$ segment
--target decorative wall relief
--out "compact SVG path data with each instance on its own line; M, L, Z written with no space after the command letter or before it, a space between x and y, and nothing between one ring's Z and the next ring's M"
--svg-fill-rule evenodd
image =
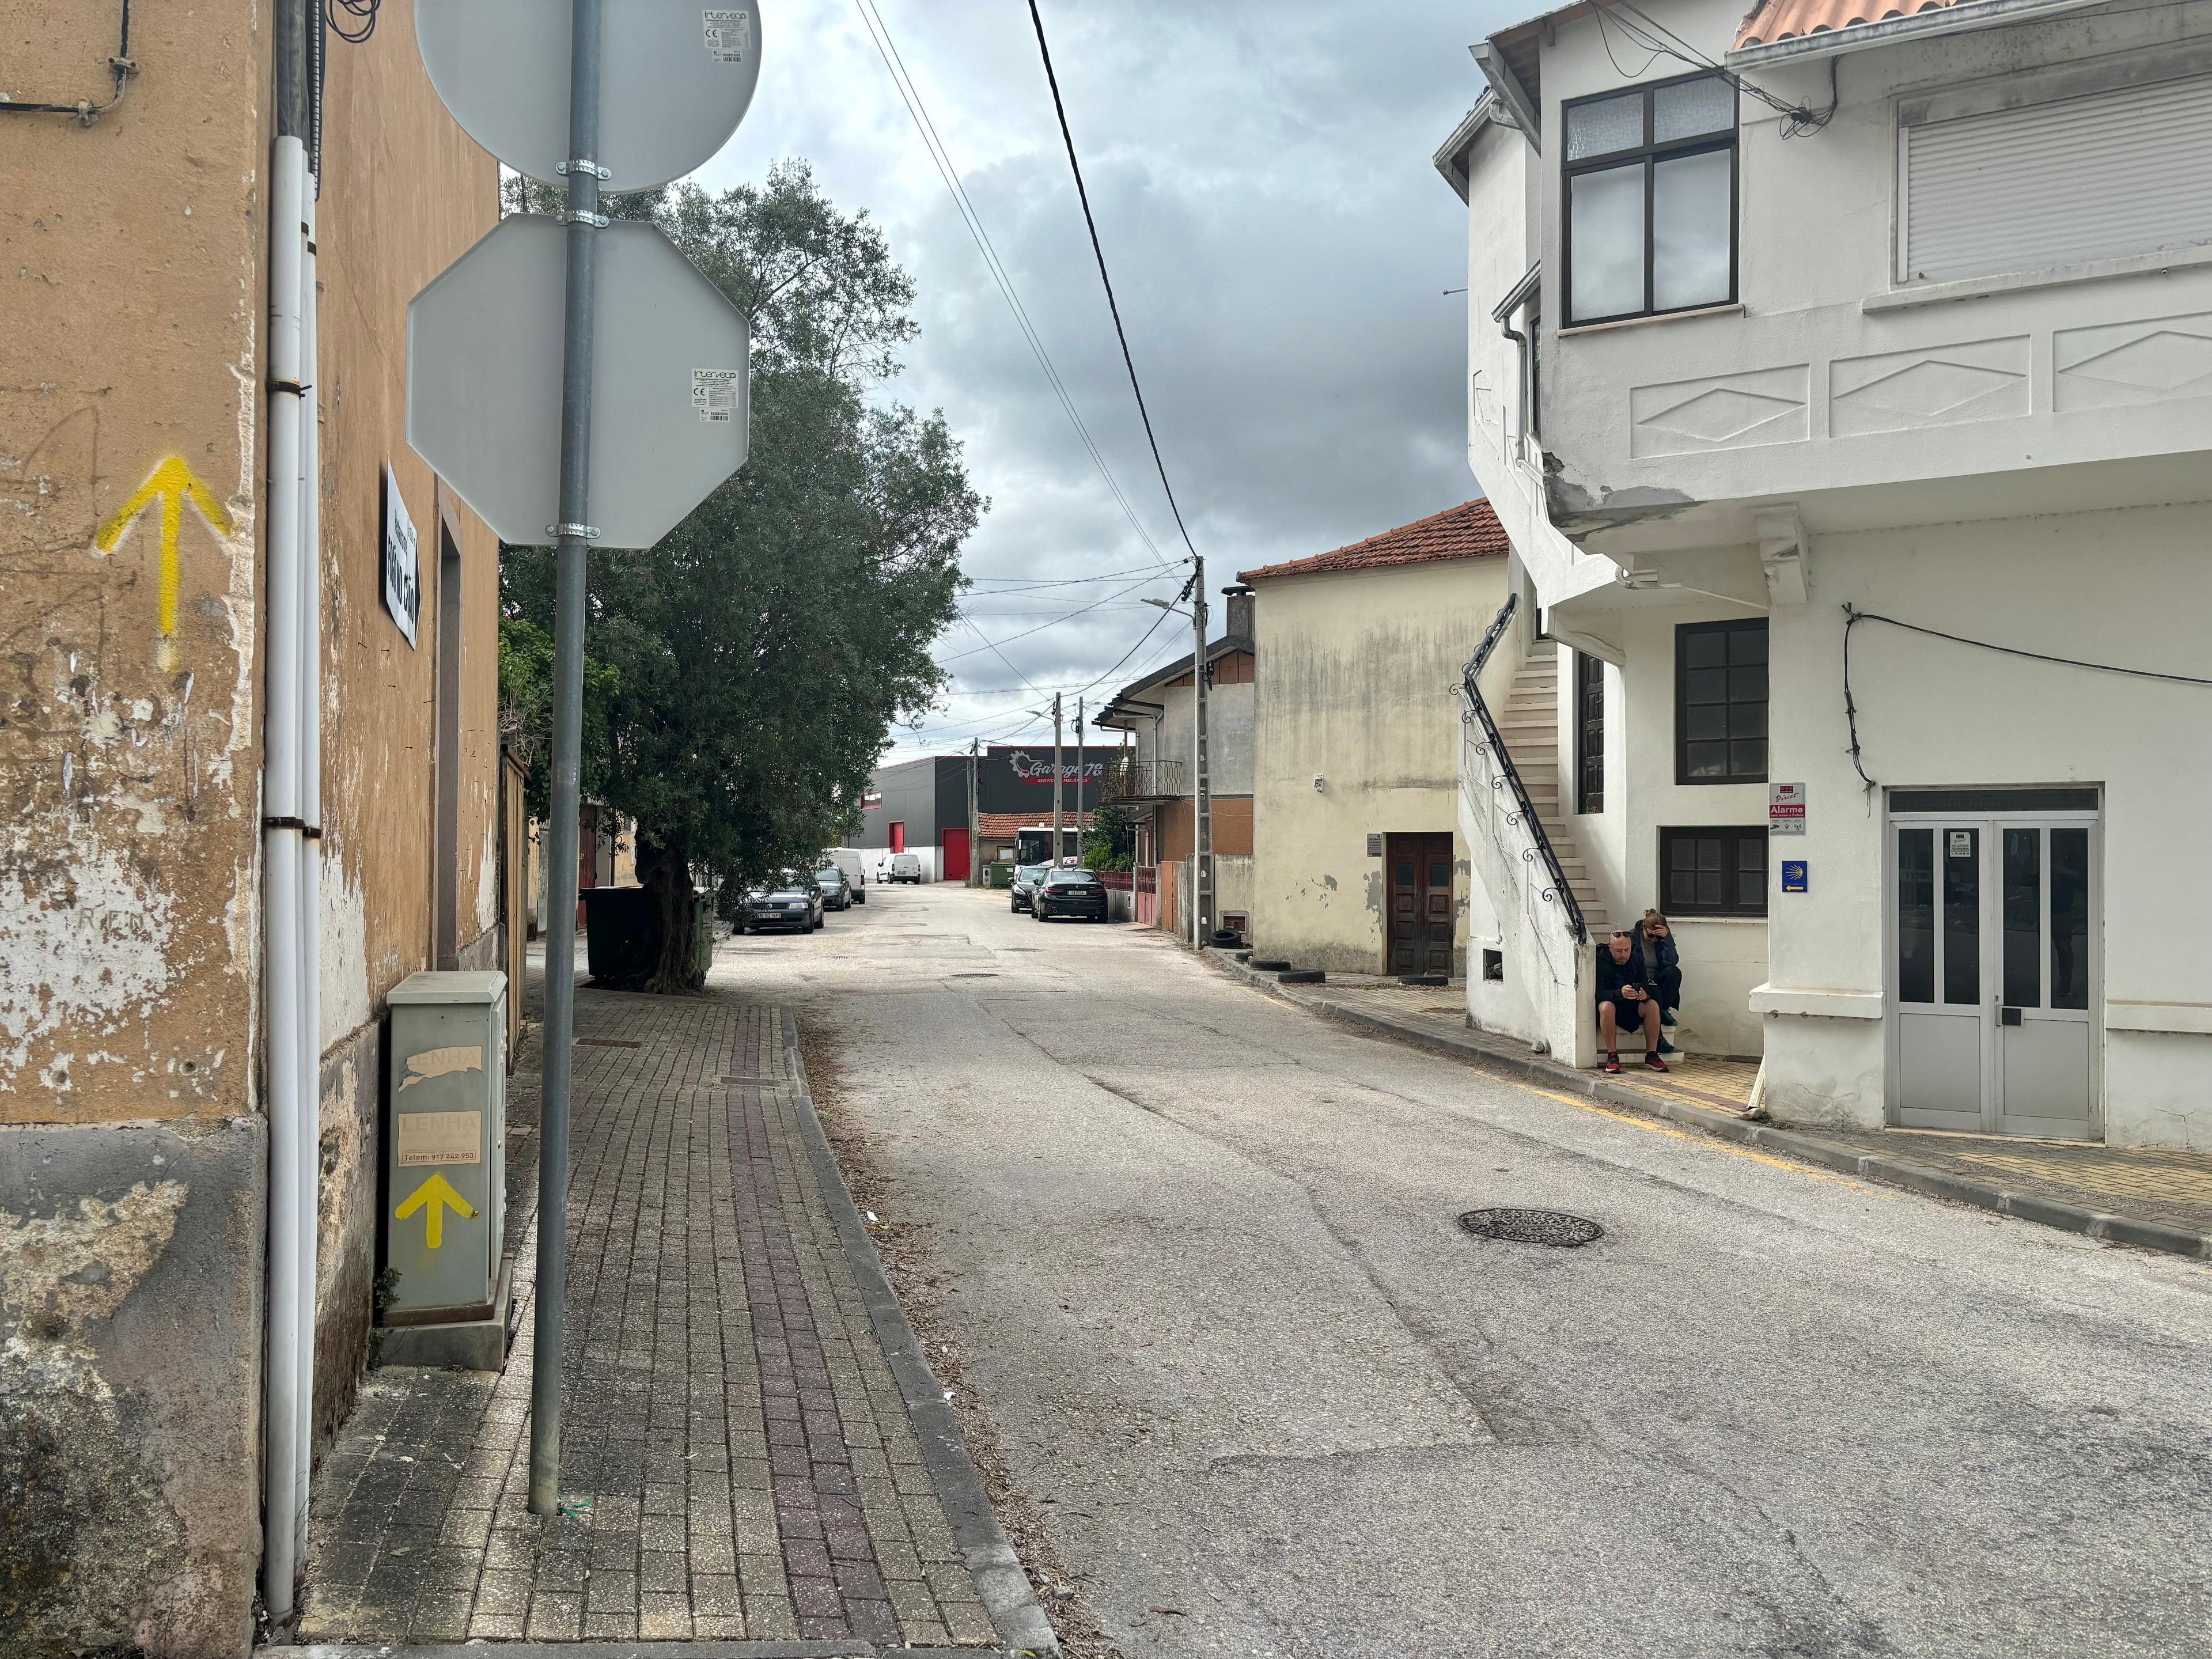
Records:
M1835 360L1829 374L1829 434L1839 437L2027 415L2031 409L2030 342L2025 335Z
M1652 457L1803 441L1809 436L1809 367L1802 364L1634 388L1630 391L1630 447L1633 457Z
M2054 402L2058 410L2090 409L2146 404L2212 394L2212 313L2061 331L2053 335Z

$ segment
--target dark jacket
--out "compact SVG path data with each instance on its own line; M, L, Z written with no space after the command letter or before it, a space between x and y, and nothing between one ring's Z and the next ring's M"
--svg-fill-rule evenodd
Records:
M1595 999L1600 1002L1615 1000L1621 987L1633 985L1651 992L1654 988L1646 982L1646 970L1639 951L1632 951L1628 962L1620 963L1614 960L1609 942L1597 951Z
M1679 954L1670 929L1667 936L1656 939L1650 937L1639 927L1638 933L1638 956L1649 957L1656 979L1679 967ZM1636 966L1636 960L1632 957L1631 966Z

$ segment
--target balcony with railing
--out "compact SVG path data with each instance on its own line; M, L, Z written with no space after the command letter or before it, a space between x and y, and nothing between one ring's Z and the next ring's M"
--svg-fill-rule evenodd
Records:
M1100 786L1101 804L1127 804L1169 799L1186 795L1190 792L1186 780L1186 763L1180 760L1126 760L1116 757L1107 768Z

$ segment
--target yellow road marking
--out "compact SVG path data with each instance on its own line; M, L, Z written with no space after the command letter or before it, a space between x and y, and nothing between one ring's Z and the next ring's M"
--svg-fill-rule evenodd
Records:
M1835 1182L1886 1201L1893 1200L1896 1194L1875 1188L1862 1180L1738 1146L1703 1132L1687 1130L1632 1114L1604 1108L1588 1099L1567 1095L1525 1083L1516 1082L1512 1085L1527 1092L1636 1127L1680 1139L1695 1141L1735 1157L1811 1177Z

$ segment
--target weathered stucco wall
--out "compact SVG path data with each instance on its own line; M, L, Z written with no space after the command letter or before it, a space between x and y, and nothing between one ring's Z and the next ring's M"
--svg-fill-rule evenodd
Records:
M1463 969L1467 938L1468 854L1456 827L1461 705L1452 693L1462 666L1504 598L1507 561L1496 556L1353 573L1274 578L1259 584L1252 942L1267 954L1339 971L1378 973L1387 968L1383 860L1367 856L1369 834L1454 833L1455 963Z
M131 52L139 67L122 105L87 128L62 117L7 117L0 156L0 267L8 326L0 330L0 588L7 690L0 733L0 1505L12 1511L0 1556L0 1655L127 1648L163 1656L241 1653L249 1641L258 1546L259 1327L265 1188L258 1066L260 617L257 569L268 57L265 9L246 0L137 9ZM20 100L106 97L119 7L17 0L1 17L0 88Z
M241 1655L249 1644L258 1540L260 1367L266 1140L259 1080L260 519L270 40L262 0L137 7L127 98L88 128L64 118L0 117L0 275L8 296L0 337L0 1656L122 1648L158 1655ZM455 815L457 944L482 954L497 922L496 545L404 444L405 303L495 220L495 168L444 116L418 66L406 0L390 0L368 46L331 43L319 229L325 911L319 1426L327 1431L349 1404L365 1346L376 1231L380 1002L392 983L430 961L441 527L449 525L463 582ZM120 10L112 0L0 0L0 91L18 100L104 97ZM421 649L408 648L381 605L380 479L388 461L422 538Z
M323 659L322 1227L319 1255L317 1428L327 1433L349 1407L368 1345L378 1206L380 1018L385 994L407 975L432 966L438 662L441 541L459 552L462 578L456 939L486 967L497 966L497 540L405 445L406 307L411 297L492 226L497 216L496 165L447 117L420 66L409 5L388 0L378 31L361 47L334 42L325 88L322 191L318 210ZM412 647L385 605L381 576L383 476L388 464L417 533L421 599Z
M7 679L0 783L0 1121L91 1121L252 1113L256 1108L252 1033L256 995L258 633L255 563L261 273L267 220L260 192L264 40L251 0L214 0L194 9L141 8L131 48L142 67L122 106L87 129L65 118L9 117L0 165L0 270L5 276L7 327L0 330L0 641ZM3 88L16 98L60 99L100 93L117 42L115 7L51 3L10 7ZM149 481L189 496L140 500Z

